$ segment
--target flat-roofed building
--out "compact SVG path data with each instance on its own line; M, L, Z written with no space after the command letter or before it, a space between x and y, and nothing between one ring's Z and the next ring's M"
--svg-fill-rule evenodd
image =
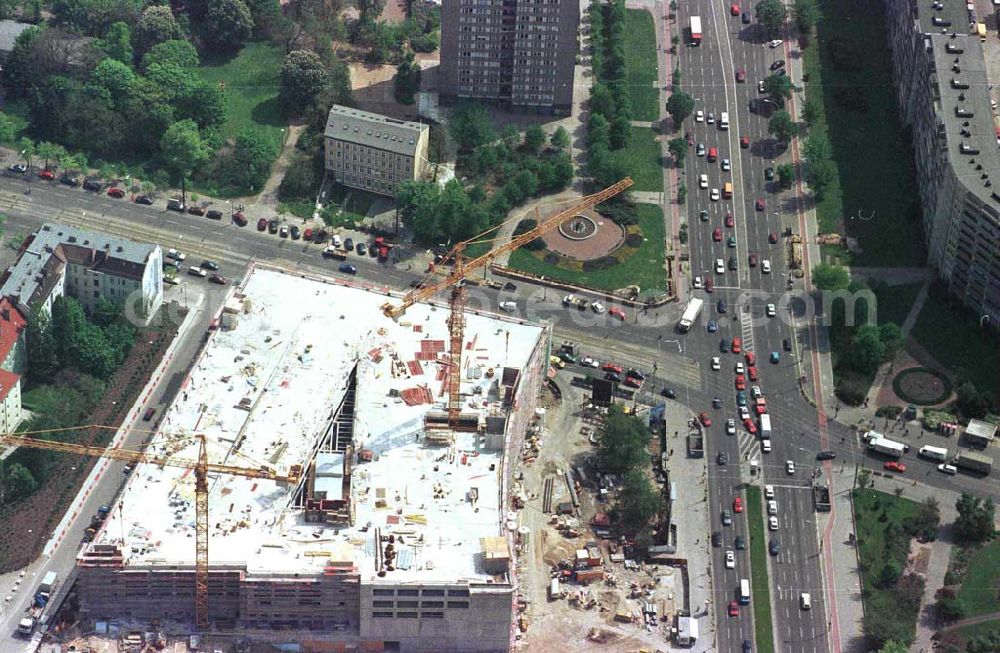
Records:
M397 119L335 104L329 112L325 132L325 166L336 182L346 186L395 197L401 183L421 179L427 164L429 125Z

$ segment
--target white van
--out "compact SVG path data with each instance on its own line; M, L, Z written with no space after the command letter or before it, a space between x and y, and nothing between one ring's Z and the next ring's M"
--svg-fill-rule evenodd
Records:
M946 448L930 446L931 445L924 445L919 450L919 455L926 458L939 461L944 461L948 459L948 451Z
M800 605L801 609L806 610L811 609L811 597L809 593L802 593L800 596Z
M718 125L720 130L729 130L729 117L727 112L722 112Z

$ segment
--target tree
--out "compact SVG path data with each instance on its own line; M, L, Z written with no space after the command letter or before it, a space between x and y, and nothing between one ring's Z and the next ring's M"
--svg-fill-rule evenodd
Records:
M803 105L802 112L803 121L811 128L821 116L822 108L818 97L815 93L807 92Z
M546 135L542 127L536 124L530 124L525 131L523 144L526 150L533 154L537 154L544 146L547 139Z
M281 8L279 0L246 0L246 4L249 10L253 24L253 30L255 35L264 35L281 18Z
M3 65L3 76L4 84L8 97L13 98L25 97L37 79L36 67L34 63L34 49L43 30L38 27L29 27L19 34L15 40L12 48Z
M625 414L616 403L609 410L604 424L598 433L597 456L600 469L610 473L623 473L640 466L644 460L648 460L646 449L649 433L648 429L639 418Z
M589 103L590 115L590 120L599 115L610 121L617 114L617 103L610 89L604 84L599 82L593 86Z
M814 195L817 200L822 200L825 195L826 188L832 183L836 176L836 169L833 163L830 159L808 160L806 179L813 191Z
M880 339L878 327L871 325L867 325L857 328L850 344L850 358L852 366L860 372L868 374L874 373L885 358L885 347Z
M14 122L4 113L0 112L0 143L13 143L16 135L17 128Z
M813 285L821 290L828 291L846 290L850 282L850 275L846 268L823 263L815 266L812 271L811 277Z
M818 21L822 19L822 16L816 0L795 0L793 6L793 11L799 32L803 34L809 34Z
M108 57L127 65L131 66L133 61L134 54L131 39L131 31L129 25L120 21L112 24L102 40L100 40L100 46Z
M689 146L686 139L682 137L672 138L668 143L668 150L674 158L676 163L679 168L683 167L689 148Z
M231 180L240 187L249 190L262 188L270 173L271 166L277 154L277 144L271 139L257 130L246 128L236 136L233 152L227 167L232 175Z
M131 66L111 58L105 58L90 75L90 85L107 91L114 106L119 106L131 92L137 80L137 76L131 68Z
M456 109L452 114L449 129L452 136L456 141L461 149L467 151L491 141L495 139L495 132L488 114L482 106L473 104L467 104Z
M787 10L784 4L779 0L763 0L757 4L755 12L757 21L763 25L772 34L777 33L781 28L787 17Z
M782 105L792 96L792 85L790 80L787 75L780 75L770 74L764 80L764 92L774 100L778 105ZM765 0L766 3L773 0Z
M280 72L280 99L288 112L297 113L312 105L318 95L328 83L329 78L323 63L317 54L308 50L295 50L286 55Z
M571 142L570 135L564 127L559 126L552 135L550 141L552 146L557 148L564 149L570 146Z
M913 628L912 619L908 624L906 619L901 619L897 611L884 609L882 610L866 610L864 616L863 631L870 641L877 647L889 641L910 642L913 637Z
M660 504L660 497L644 473L638 469L633 469L626 472L622 488L619 494L615 509L624 528L631 533L643 529L659 510Z
M904 340L904 336L899 325L893 322L888 322L879 326L879 335L886 351L886 357L890 358L902 347Z
M776 170L780 187L786 189L791 187L794 181L795 175L795 170L793 165L789 163L779 164Z
M253 28L253 21L249 8L243 0L210 0L204 26L204 35L207 41L214 50L222 52L230 52L239 50L251 35Z
M29 495L36 489L37 483L34 477L28 469L21 464L16 462L13 462L2 465L2 475L4 483L3 488L3 503L11 503Z
M36 304L30 311L27 317L26 336L27 365L28 377L33 381L46 380L58 363L57 353L52 331L50 329L50 316L47 310L40 304Z
M769 133L775 137L780 142L787 145L798 132L798 127L792 120L790 114L784 110L779 110L773 114L768 123Z
M987 397L977 389L973 383L966 381L959 385L956 391L957 396L955 403L956 407L962 414L965 418L981 418L985 417L990 407Z
M44 163L45 169L48 169L51 161L58 161L63 155L64 157L66 151L64 147L58 144L46 141L39 144L37 148L38 156L44 159Z
M954 524L956 538L961 542L967 544L976 544L984 542L993 535L994 530L993 526L995 509L992 499L984 500L967 493L962 493L956 503L957 517Z
M414 56L411 52L407 52L402 62L397 66L397 70L394 82L394 93L396 100L402 104L411 105L414 103L414 95L419 89L421 70L419 66L414 61Z
M359 22L364 23L375 23L381 15L385 4L385 0L357 0L356 4L359 14Z
M87 323L83 310L75 299L68 297L59 297L52 303L51 323L52 339L58 365L68 366L78 358L78 341Z
M625 148L628 144L631 133L631 124L627 115L623 112L619 112L612 122L610 128L610 142L612 150L619 150Z
M142 58L141 66L143 70L148 70L152 65L167 66L175 66L182 69L195 68L199 65L200 61L196 48L187 40L170 40L154 45Z
M169 5L151 5L144 10L134 30L134 47L137 53L144 54L157 44L172 40L183 38L183 32Z
M207 158L207 151L203 143L196 123L192 120L188 119L173 123L163 135L160 145L161 153L167 165L171 169L181 178L182 186L182 202L186 199L185 193L186 181L195 168Z
M668 99L666 103L666 109L670 116L675 126L680 126L684 119L690 115L694 109L694 101L692 97L683 91L675 91Z
M51 5L56 24L82 35L99 37L105 34L113 23L120 21L133 25L143 5L136 0L55 0Z

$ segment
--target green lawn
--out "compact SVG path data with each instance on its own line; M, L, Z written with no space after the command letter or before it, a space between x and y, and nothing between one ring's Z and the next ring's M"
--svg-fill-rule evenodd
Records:
M929 293L925 304L915 324L911 334L936 360L959 379L972 381L982 394L995 398L1000 388L1000 372L996 364L984 364L985 361L997 361L997 345L982 333L973 319L958 311L936 297L933 293Z
M660 143L655 140L653 130L649 128L633 127L627 147L610 153L612 158L622 161L634 182L632 191L642 191L661 192L663 188L663 175L662 152Z
M974 553L969 562L968 570L957 597L964 609L967 617L996 612L1000 612L1000 597L996 594L1000 581L1000 540L995 540Z
M919 283L878 287L876 292L877 308L877 321L879 325L888 322L894 322L899 325L903 323L908 315L923 284Z
M855 3L848 12L835 0L820 0L819 5L823 18L817 29L818 38L804 51L807 95L821 96L825 115L822 120L828 130L840 179L831 184L816 210L822 231L832 231L843 221L849 234L858 238L862 252L854 258L854 264L869 266L912 266L922 264L920 211L913 165L913 152L900 123L891 78L888 41L885 37L883 9L878 3ZM841 70L834 67L834 53L840 53ZM867 218L874 213L874 219L851 220L850 216L860 214Z
M979 637L989 635L996 637L1000 636L1000 620L994 620L981 623L970 625L955 630L964 640L968 641L975 637Z
M645 238L644 242L632 256L610 269L588 272L568 270L549 265L522 248L512 253L509 262L510 267L543 276L575 284L607 290L614 290L632 284L638 285L642 291L661 291L665 289L664 252L665 227L661 208L655 205L637 204L638 223Z
M907 644L913 639L917 614L916 610L911 614L903 613L895 587L883 588L879 582L888 560L895 560L901 569L905 568L910 537L905 535L905 525L913 520L920 509L920 504L909 499L869 489L854 491L855 532L859 549L860 565L864 590L865 611L866 615L891 615L900 630L908 634ZM887 535L890 531L901 534L893 539L891 545L887 546Z
M280 142L282 135L281 131L287 124L279 103L279 78L283 57L282 49L265 43L253 42L246 45L235 57L216 60L204 57L201 72L203 77L211 82L224 84L227 115L221 130L223 137L232 138L244 128L249 127L269 136L276 142Z
M632 9L626 11L626 33L628 37L624 43L627 78L632 102L633 120L654 121L659 118L659 100L658 91L655 85L658 79L657 68L658 58L656 48L655 26L653 18L649 11Z
M767 545L763 517L761 491L759 486L746 486L747 513L750 547L752 603L756 644L758 653L774 652L774 640L769 591L769 578L767 564Z

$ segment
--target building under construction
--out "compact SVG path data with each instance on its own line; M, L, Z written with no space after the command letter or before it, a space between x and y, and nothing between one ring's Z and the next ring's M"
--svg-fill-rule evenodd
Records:
M211 462L283 472L299 464L306 470L296 485L230 475L209 475L208 619L211 630L240 630L268 637L287 630L287 641L323 640L328 650L445 651L507 651L512 628L514 524L510 521L508 496L511 468L534 410L548 363L549 328L505 317L467 313L461 365L448 360L447 304L416 304L395 322L381 313L387 295L259 267L231 295L192 372L150 440L150 453L195 460L203 433ZM191 630L195 614L195 473L182 467L138 464L98 535L78 556L78 590L83 621L126 624L158 621L163 629ZM458 428L442 429L450 374L461 375L462 418Z

